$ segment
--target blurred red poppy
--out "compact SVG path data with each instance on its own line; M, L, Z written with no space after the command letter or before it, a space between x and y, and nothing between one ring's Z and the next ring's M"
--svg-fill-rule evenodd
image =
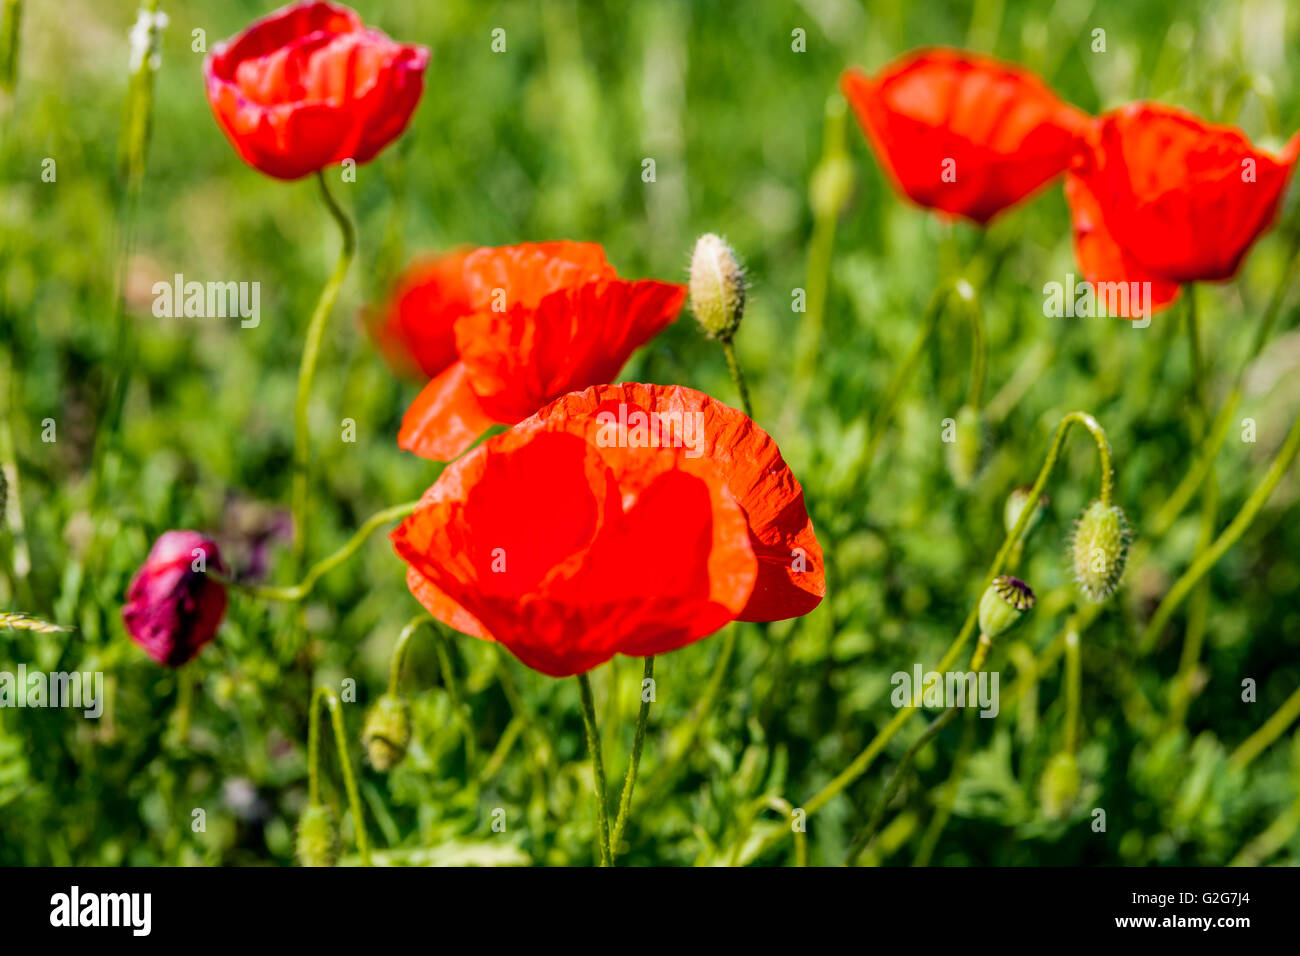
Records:
M873 76L851 69L841 77L841 88L869 139L877 158L896 188L921 205L982 224L1064 172L1070 162L1076 135L1087 126L1087 115L1059 100L1039 78L1017 66L963 51L940 48L915 51L895 61Z
M1156 306L1174 301L1180 283L1222 280L1234 275L1253 242L1272 225L1300 150L1300 136L1294 137L1277 157L1256 149L1238 129L1210 124L1185 111L1157 103L1133 103L1100 117L1081 143L1080 153L1067 179L1066 194L1074 221L1076 252L1082 270L1090 281L1152 281Z
M238 36L214 47L204 64L207 94L218 123L244 160L266 174L282 179L295 179L349 158L360 164L370 160L405 129L421 95L429 53L424 47L395 43L380 31L366 27L358 15L347 7L324 2L302 2L285 7L256 22Z
M403 295L408 307L399 335L390 335L432 378L407 411L399 435L400 446L424 457L448 461L463 452L492 424L516 424L562 394L613 379L634 350L676 319L687 293L683 284L619 279L598 244L561 241L482 249L422 267L421 277ZM449 353L454 361L437 368Z
M397 552L408 564L408 587L435 618L464 633L501 643L527 665L557 678L585 672L619 653L638 656L663 653L707 636L732 620L774 620L806 614L819 603L825 592L823 560L797 483L772 439L741 413L689 388L632 384L598 386L563 397L447 468L392 537Z
M215 636L225 611L227 600L225 587L207 574L207 570L224 571L217 545L210 538L193 531L171 530L156 539L145 561L130 583L123 612L124 625L132 640L161 665L177 667L191 659Z

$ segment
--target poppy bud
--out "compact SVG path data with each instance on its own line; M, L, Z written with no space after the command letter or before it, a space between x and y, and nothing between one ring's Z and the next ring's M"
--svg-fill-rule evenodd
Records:
M961 489L969 486L980 466L984 442L983 422L979 411L968 405L963 405L955 417L954 441L946 443L947 466L954 483Z
M1116 590L1123 576L1131 536L1125 515L1118 506L1104 504L1097 499L1087 508L1076 522L1070 545L1070 553L1075 579L1080 591L1088 600L1099 603L1105 600Z
M691 308L700 324L711 337L729 341L734 335L741 321L745 303L746 284L744 273L729 245L720 237L714 234L706 234L697 241L692 257L689 279L689 291Z
M1031 588L1024 582L1016 578L1004 575L994 579L983 595L979 606L978 619L981 633L989 639L997 638L1016 625L1025 612L1035 606L1036 598Z
M1039 797L1044 815L1052 819L1059 819L1067 812L1078 794L1080 779L1079 769L1074 755L1066 750L1054 755L1048 762L1040 781Z
M338 828L332 811L327 805L310 805L304 811L299 821L296 845L296 852L301 865L311 867L331 867L335 865L341 853L341 842Z
M156 540L146 560L131 581L122 614L126 629L132 640L161 665L177 667L187 662L214 637L224 614L227 598L225 587L207 574L208 570L224 571L216 544L212 539L193 531L172 530L165 533Z
M377 771L386 772L401 762L406 752L411 736L410 718L406 702L393 694L383 694L366 714L362 738L363 744L371 764Z

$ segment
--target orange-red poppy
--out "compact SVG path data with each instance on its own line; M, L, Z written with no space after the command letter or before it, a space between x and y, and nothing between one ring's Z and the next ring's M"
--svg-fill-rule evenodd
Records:
M584 672L620 653L638 656L663 653L711 634L732 620L775 620L808 613L825 593L822 555L803 503L802 491L771 438L743 414L689 388L633 384L599 386L565 396L448 467L391 537L398 553L408 564L408 587L435 618L464 633L501 643L528 666L558 678Z
M614 379L633 351L677 318L687 292L682 284L619 278L598 244L561 241L482 249L422 266L424 280L405 287L406 307L398 306L401 335L389 335L390 340L407 343L413 358L432 378L406 412L398 438L400 446L424 457L448 461L463 452L492 424L516 424L562 394ZM453 361L438 369L436 363L449 355Z
M937 48L915 51L886 66L873 77L852 69L842 75L841 86L885 171L897 189L921 205L983 224L1064 172L1073 154L1075 137L1086 127L1087 115L1060 100L1038 77L1014 65L961 50Z
M1065 185L1074 223L1076 250L1081 269L1091 282L1151 282L1157 307L1173 301L1180 283L1223 280L1234 275L1252 244L1268 229L1276 215L1300 149L1300 134L1291 140L1277 157L1255 148L1238 129L1210 124L1183 110L1162 104L1141 102L1126 105L1099 118L1081 142L1081 149Z

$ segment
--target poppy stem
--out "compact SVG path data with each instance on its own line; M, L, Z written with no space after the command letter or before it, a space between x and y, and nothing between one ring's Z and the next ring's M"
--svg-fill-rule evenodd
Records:
M412 512L419 503L414 501L383 509L367 519L348 541L341 548L312 566L299 583L289 586L268 586L251 584L222 576L211 570L207 572L225 585L259 599L289 602L298 602L309 596L319 579L354 555L377 528Z
M867 824L851 845L843 865L852 866L862 852L870 843L883 821L884 815L899 789L907 771L917 753L957 716L958 708L950 706L944 713L931 722L904 754L876 804ZM982 670L992 644L987 635L981 634L970 665L971 670L977 672Z
M599 732L596 723L596 715L590 683L587 673L577 675L580 692L582 714L589 753L592 760L595 785L598 828L598 846L601 866L611 866L613 861L611 856L606 784Z
M1269 719L1234 751L1229 758L1229 765L1238 770L1244 770L1251 762L1280 736L1300 714L1300 687L1298 687Z
M1139 642L1138 654L1148 653L1154 646L1160 634L1172 615L1196 584L1239 539L1257 516L1300 451L1300 417L1296 418L1285 441L1262 479L1230 523L1206 550L1202 551L1166 594L1153 615Z
M634 740L625 781L620 797L620 803L611 839L610 849L612 858L616 857L622 836L630 814L630 806L645 736L651 700L646 693L646 681L653 682L654 656L647 656L644 661L643 679L641 684L640 703L634 736Z
M402 671L408 645L411 638L421 625L432 622L430 618L424 615L420 615L410 620L400 632L392 653L390 668L389 694L396 697L399 693Z
M346 214L331 195L323 171L316 171L323 202L341 230L342 241L339 256L334 269L322 290L308 324L299 371L295 405L293 471L291 507L294 524L294 565L296 570L301 570L305 553L306 518L310 459L308 409L315 372L326 320L331 312L355 252L356 236L354 227Z
M985 338L982 312L973 287L964 278L943 279L932 295L922 319L921 329L896 371L876 412L870 420L867 443L858 468L864 475L870 468L885 430L896 409L904 389L914 374L927 346L951 300L956 298L971 323L971 368L966 403L977 412L981 406L985 371Z
M742 409L748 417L753 418L752 404L744 375L738 360L733 340L729 337L720 340L721 342L729 371L738 391L741 402Z
M1077 424L1087 429L1097 445L1101 474L1101 501L1108 506L1112 498L1113 470L1110 448L1104 429L1091 414L1075 410L1061 419L1035 482L1027 495L1027 501L1039 500L1059 458L1064 441L1071 427ZM865 772L888 743L911 718L918 708L904 707L876 734L850 765L803 805L805 812L810 815L825 805ZM1003 570L1017 542L1021 539L1034 509L1027 507L1022 509L1013 528L1009 531L981 583L980 595ZM942 673L950 670L977 626L979 599L972 604L963 626L934 670Z
M1257 328L1250 350L1238 371L1235 382L1210 429L1208 438L1202 443L1200 454L1192 468L1188 470L1152 520L1146 534L1153 538L1163 537L1186 507L1212 468L1218 453L1222 447L1237 408L1243 396L1243 382L1247 369L1262 351L1277 320L1296 269L1300 262L1300 236L1292 244L1287 263L1270 299L1269 304Z
M318 685L312 695L308 739L309 785L309 803L313 806L320 805L319 780L319 714L321 701L328 708L337 747L338 758L351 814L354 822L354 834L362 866L367 867L372 865L359 794L347 747L347 740L339 700L333 690L323 685Z

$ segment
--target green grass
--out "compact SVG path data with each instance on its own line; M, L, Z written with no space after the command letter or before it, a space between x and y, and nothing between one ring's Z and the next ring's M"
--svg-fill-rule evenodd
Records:
M424 99L407 134L336 193L357 221L360 251L329 324L310 412L315 473L307 552L316 559L341 546L371 512L419 496L439 469L396 448L396 429L417 385L394 378L363 333L360 316L406 260L423 251L564 237L602 242L621 274L682 280L695 236L718 231L744 256L753 286L737 343L760 423L773 433L802 484L827 558L828 598L807 618L768 626L737 625L735 652L697 744L672 778L660 773L728 640L723 633L656 660L657 690L622 864L748 861L760 837L789 827L762 803L800 807L848 764L892 717L890 674L935 665L967 616L1002 537L1002 504L1011 488L1033 480L1060 416L1082 408L1106 427L1116 459L1116 496L1148 553L1081 638L1080 797L1060 820L1044 815L1039 778L1064 737L1064 670L1057 656L1027 693L1008 698L1027 660L1051 646L1072 607L1065 547L1073 519L1097 492L1096 450L1074 435L1048 488L1052 502L1016 570L1040 595L1039 607L993 652L1006 700L998 720L956 721L917 755L868 857L883 864L913 862L956 762L965 768L934 864L1224 864L1283 815L1263 863L1300 862L1293 806L1300 783L1300 738L1285 735L1242 771L1226 759L1300 684L1300 534L1292 475L1210 574L1204 649L1184 728L1164 726L1190 612L1180 608L1151 655L1137 652L1142 628L1198 547L1199 498L1158 541L1142 534L1192 461L1190 368L1180 306L1139 331L1120 321L1044 318L1042 285L1076 271L1059 185L1000 219L987 234L942 224L892 193L855 125L846 130L855 188L835 234L822 350L802 377L793 363L813 220L807 189L822 148L824 107L846 65L873 69L918 44L969 45L1039 70L1065 99L1093 113L1142 96L1180 104L1217 120L1230 87L1249 71L1272 84L1281 131L1253 95L1228 119L1271 148L1300 124L1300 82L1286 53L1300 43L1300 13L1282 0L1249 5L993 2L858 3L355 2L367 22L433 50ZM241 164L211 119L191 31L204 29L209 48L273 6L241 0L168 2L153 127L126 290L134 350L116 351L114 289L122 190L117 168L132 1L48 0L25 4L16 93L0 134L0 458L11 431L25 533L0 532L0 605L76 628L67 634L0 629L0 669L103 670L110 698L99 722L69 710L0 710L0 864L288 864L305 795L308 680L358 688L342 711L358 761L363 706L382 694L397 633L420 610L382 533L321 582L303 609L308 641L295 641L296 610L234 596L220 635L196 660L189 743L173 732L179 680L129 643L119 619L126 583L158 533L177 526L213 532L238 567L242 529L288 508L294 392L304 326L337 252L337 236L311 181L275 182ZM357 766L375 859L407 863L590 864L596 821L576 683L541 677L470 637L449 641L450 681L427 628L413 637L405 674L415 733L408 758L388 776ZM989 343L985 395L993 410L983 466L967 490L953 485L939 433L964 400L971 359L967 325L942 320L866 472L856 465L872 418L945 269L975 273ZM1221 529L1259 481L1300 406L1295 305L1289 298L1236 417L1255 421L1254 444L1235 421L1214 469ZM1290 222L1257 245L1236 281L1198 290L1210 407L1223 402L1288 258ZM925 719L914 719L864 775L807 820L810 860L839 864ZM625 379L690 385L737 404L721 351L685 318L632 359ZM198 280L260 281L262 323L153 317L150 285L177 272ZM615 799L632 741L642 663L622 658L591 674ZM131 368L117 453L92 508L96 423L121 365ZM325 727L323 794L343 818L348 804ZM763 864L795 861L789 836L756 856ZM289 547L273 551L272 580L289 584ZM475 779L504 736L513 742L487 779ZM1093 29L1106 29L1107 53L1090 52ZM342 419L355 419L357 442L340 441ZM490 51L495 27L506 29L507 52ZM791 51L793 29L807 31L807 53ZM57 182L41 181L44 158L56 160ZM1244 679L1258 683L1258 701L1242 702ZM1107 832L1093 832L1093 809L1106 810ZM642 182L643 159L655 159L656 182Z

